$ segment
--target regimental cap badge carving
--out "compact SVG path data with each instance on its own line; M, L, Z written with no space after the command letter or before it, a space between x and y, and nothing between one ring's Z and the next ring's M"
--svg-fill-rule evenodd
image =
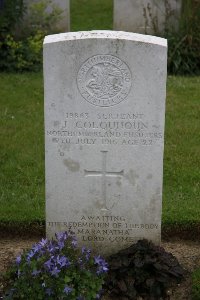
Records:
M106 107L112 106L118 104L124 100L128 95L130 91L131 85L131 73L128 66L120 59L114 56L110 55L97 55L90 58L85 62L83 64L79 70L77 77L77 84L80 92L84 99L90 103L97 106Z

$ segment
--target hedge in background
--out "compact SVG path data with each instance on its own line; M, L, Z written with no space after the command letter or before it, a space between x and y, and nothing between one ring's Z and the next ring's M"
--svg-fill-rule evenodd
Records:
M42 68L42 43L45 35L51 33L57 33L56 24L62 13L60 9L54 5L52 0L43 0L32 4L29 10L28 18L23 19L24 15L28 12L22 0L0 0L0 71L36 71ZM150 17L151 22L155 32L154 35L162 36L168 39L168 73L178 75L200 75L200 0L182 0L183 5L181 17L179 21L179 30L172 28L171 23L171 17L174 13L170 6L169 0L165 0L165 30L164 34L159 33L156 16L153 15L151 6L146 7L146 17ZM112 10L111 0L73 0L71 4L72 10L72 30L107 29L112 28L112 14L107 12ZM47 13L47 7L51 7L51 14ZM102 9L98 9L100 3Z
M161 32L159 28L158 18L153 12L153 8L149 3L144 9L144 16L146 25L150 25L153 29L154 35L166 38L168 41L168 73L176 75L199 75L200 73L200 6L200 0L182 0L182 10L181 14L176 23L178 24L178 28L173 25L172 19L177 17L174 10L172 8L169 0L164 0L165 8L163 13L165 17L165 22L163 23L164 31Z
M24 4L23 0L11 0L7 1L3 0L0 12L0 71L36 71L42 68L42 48L44 36L50 32L52 33L56 32L56 22L61 18L62 10L53 4L51 0L44 0L30 5L29 10ZM51 9L51 13L47 12L47 7ZM24 16L28 13L28 17Z
M200 75L200 0L183 0L182 15L180 21L180 27L178 32L171 30L167 30L165 36L168 40L169 47L168 54L168 71L170 74L181 75L187 74L190 75Z

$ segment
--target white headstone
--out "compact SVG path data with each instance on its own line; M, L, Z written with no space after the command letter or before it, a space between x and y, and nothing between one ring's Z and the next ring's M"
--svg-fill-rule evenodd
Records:
M51 13L53 8L57 8L61 10L61 17L57 24L54 25L56 25L56 29L60 31L61 32L66 32L70 31L70 0L51 0L49 4L47 1L47 12ZM41 2L40 0L26 0L24 1L28 9L27 15L28 14L29 16L31 4L35 4Z
M114 29L140 33L154 34L158 32L163 32L167 21L173 28L177 28L179 19L181 12L182 0L127 0L114 0ZM154 27L153 23L158 25L155 26Z
M156 37L123 32L103 31L69 33L47 36L44 42L44 74L45 96L46 162L46 228L48 237L53 237L55 232L71 229L76 235L80 244L88 245L101 254L110 254L128 246L142 238L147 238L158 244L161 236L161 214L162 190L164 133L167 45L166 40Z
M59 22L59 26L60 30L65 31L70 31L70 0L53 0L54 4L61 8L62 10L62 17L60 21Z

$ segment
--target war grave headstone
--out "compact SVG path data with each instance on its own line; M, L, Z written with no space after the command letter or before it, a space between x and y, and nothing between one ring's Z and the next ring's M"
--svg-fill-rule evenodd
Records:
M164 31L166 22L175 29L178 28L180 13L181 15L182 0L168 0L166 3L166 0L114 0L114 30L121 30L140 33L155 34L155 30L162 32ZM155 25L158 28L154 28Z
M60 31L61 30L66 31L66 32L70 31L70 0L54 0L56 5L57 5L61 8L63 12L62 13L62 17L59 22Z
M123 32L105 31L91 31L89 32L74 32L48 36L44 40L44 76L45 110L46 204L46 227L47 237L52 237L57 232L71 229L76 234L80 246L84 244L104 255L108 255L128 246L142 238L147 238L155 243L159 244L161 236L161 221L164 131L166 82L167 44L165 39L137 34Z
M59 20L56 25L56 28L60 30L60 32L66 32L70 31L70 0L52 0L47 7L47 13L50 12L48 13L52 12L52 8L55 7L60 9L61 11L61 18L59 18ZM28 9L28 16L29 14L29 9L32 4L41 2L39 1L41 0L25 0L25 4L27 5Z

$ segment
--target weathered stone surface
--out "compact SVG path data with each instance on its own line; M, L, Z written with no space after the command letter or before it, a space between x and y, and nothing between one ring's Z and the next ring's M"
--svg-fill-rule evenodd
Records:
M178 28L178 23L181 12L182 0L171 0L165 1L167 0L114 0L114 29L140 33L155 34L159 31L159 32L163 32L167 22L171 26L174 28Z
M101 31L92 31L61 34L46 37L44 43L44 61L46 154L46 214L47 236L51 237L58 231L71 229L76 233L80 245L84 244L92 247L102 254L110 254L128 246L141 238L147 238L156 243L160 243L163 161L166 67L167 49L166 40L155 37L123 32Z

